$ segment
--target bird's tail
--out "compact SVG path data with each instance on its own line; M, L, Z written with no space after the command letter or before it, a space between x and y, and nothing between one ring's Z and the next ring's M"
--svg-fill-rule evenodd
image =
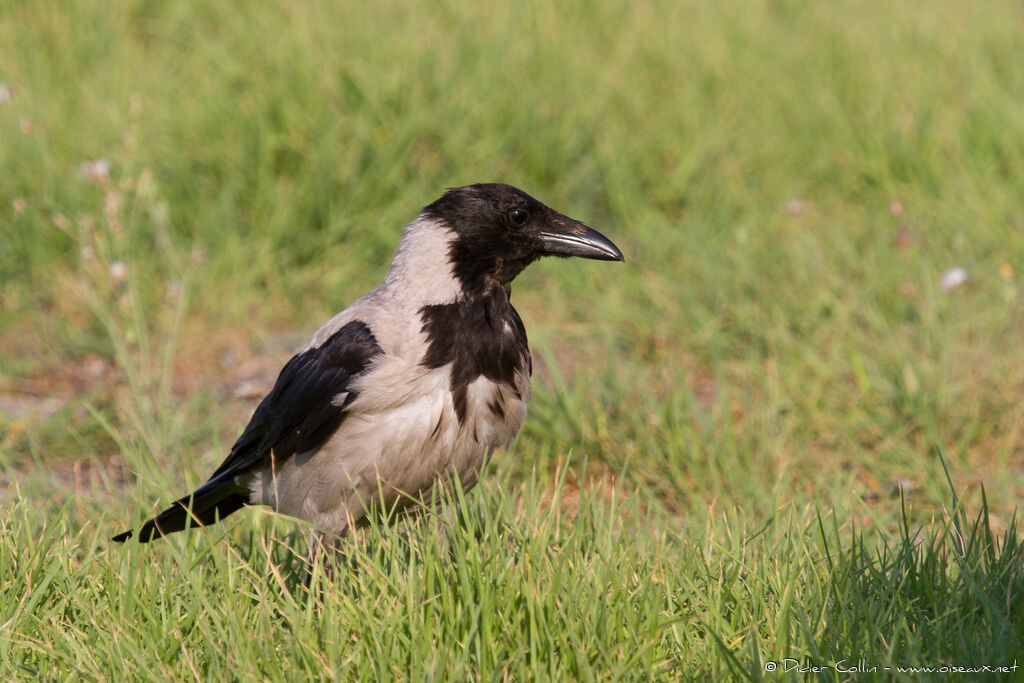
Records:
M192 493L172 503L170 507L145 523L139 531L139 542L145 543L171 533L183 530L190 522L192 526L204 526L223 518L250 502L248 490L235 482L233 478L217 479L211 480ZM132 529L111 538L116 542L125 542L135 534Z

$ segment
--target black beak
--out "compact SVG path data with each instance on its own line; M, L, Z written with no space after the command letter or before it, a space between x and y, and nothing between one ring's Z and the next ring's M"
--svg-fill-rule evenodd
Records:
M554 228L540 231L541 255L551 255L563 257L579 257L598 260L615 261L624 261L624 257L616 245L599 232L581 223L561 216Z

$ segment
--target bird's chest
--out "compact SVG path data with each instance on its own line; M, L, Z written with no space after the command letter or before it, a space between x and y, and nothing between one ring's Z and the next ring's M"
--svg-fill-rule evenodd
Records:
M450 404L455 419L450 421L450 428L454 432L456 441L491 449L503 446L510 442L521 428L526 416L527 404L530 397L529 375L524 372L516 375L511 383L496 382L482 375L464 386L460 391L450 392Z
M514 378L512 386L480 375L457 392L452 391L450 381L452 368L448 366L430 372L440 374L444 389L423 400L430 406L429 421L414 433L410 433L401 463L394 471L397 476L392 480L398 490L425 491L452 475L456 475L466 489L473 486L489 454L512 441L524 423L530 394L529 374L523 373Z
M424 306L419 313L427 347L419 364L430 369L447 368L450 375L449 386L456 415L460 423L468 423L472 407L478 415L483 412L476 403L501 401L503 390L522 400L523 384L528 388L532 367L525 330L521 320L502 289L496 288L484 296L452 303ZM471 392L471 387L482 381L484 389ZM478 398L474 394L487 393L486 397ZM498 413L499 404L493 412Z
M525 330L518 315L509 302L505 291L499 289L477 299L423 307L419 312L426 349L419 363L426 370L444 375L444 409L439 419L440 429L449 441L453 468L461 472L478 468L486 452L511 441L523 424L530 395L531 362Z
M351 417L346 425L353 450L352 457L346 458L348 479L368 484L375 493L378 479L383 486L381 490L389 501L401 492L418 495L429 491L440 481L454 474L467 488L475 484L479 472L490 452L510 442L524 424L530 394L529 373L522 372L513 376L511 384L494 381L482 375L453 391L453 365L430 369L422 366L399 374L397 362L394 366L396 376L416 377L405 388L401 400L382 401L376 409ZM368 392L357 400L370 400L372 395Z

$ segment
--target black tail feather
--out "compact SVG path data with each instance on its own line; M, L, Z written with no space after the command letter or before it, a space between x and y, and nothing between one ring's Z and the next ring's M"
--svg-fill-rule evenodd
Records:
M167 509L145 523L139 531L139 542L145 543L171 533L183 530L188 526L205 526L227 516L250 502L248 491L231 480L207 482L193 493L176 501ZM112 537L113 541L123 543L135 535L132 529Z

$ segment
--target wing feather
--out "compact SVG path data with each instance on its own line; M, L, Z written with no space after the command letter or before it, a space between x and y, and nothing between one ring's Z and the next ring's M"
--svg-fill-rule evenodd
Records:
M211 477L235 475L269 463L271 455L279 462L293 455L318 448L338 429L344 419L347 407L359 394L351 388L351 380L366 371L372 360L383 353L368 325L360 321L352 321L340 328L320 346L298 353L283 368L272 390L258 407L228 456ZM339 405L334 398L347 394Z
M273 457L279 461L319 447L335 432L344 420L347 406L359 395L351 386L352 379L366 372L371 362L383 353L369 327L361 321L352 321L340 328L321 345L296 354L283 368L273 388L260 404L226 459L207 481L194 492L175 501L170 507L146 522L140 530L139 538L143 542L186 528L190 522L199 525L209 524L248 504L248 487L239 476L268 465ZM134 534L130 529L112 539L122 543Z

